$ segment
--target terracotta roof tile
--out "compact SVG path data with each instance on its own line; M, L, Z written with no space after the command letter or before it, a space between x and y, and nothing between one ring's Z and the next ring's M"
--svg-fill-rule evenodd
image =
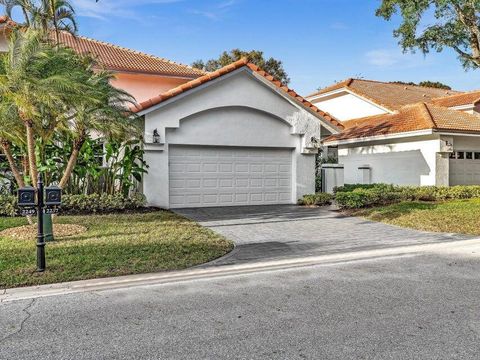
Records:
M465 105L473 105L479 101L480 97L480 90L473 91L457 94L445 97L435 98L431 101L433 104L446 107L453 107Z
M356 94L365 98L391 111L397 110L405 105L420 102L426 102L432 99L449 95L458 94L457 91L417 86L360 79L347 79L331 86L325 88L306 97L309 98L345 88Z
M214 79L246 66L252 71L268 80L279 89L283 91L309 110L317 114L339 129L343 129L343 124L331 115L322 111L282 83L276 80L271 76L257 67L257 66L249 62L245 59L241 59L229 65L218 70L181 85L142 103L132 107L132 111L139 112L145 110L166 100L174 97L182 93L206 83Z
M94 57L98 61L99 65L110 70L119 71L136 72L163 75L179 77L194 78L205 75L204 71L185 65L181 64L162 58L126 48L100 41L81 36L73 36L69 33L65 32L60 32L60 41L80 54L88 54ZM14 27L18 25L7 16L0 16L0 25L5 25L8 27Z
M204 71L197 69L162 58L96 40L80 36L74 36L65 32L60 32L60 41L65 45L73 49L78 53L83 54L89 54L95 58L102 66L111 70L136 72L167 75L180 77L195 78L204 75Z
M341 132L331 136L324 140L325 143L336 141L358 139L370 137L430 129L457 132L480 132L480 116L446 108L423 102L414 104L407 105L392 114L382 114L358 119L354 119L344 123L345 129Z

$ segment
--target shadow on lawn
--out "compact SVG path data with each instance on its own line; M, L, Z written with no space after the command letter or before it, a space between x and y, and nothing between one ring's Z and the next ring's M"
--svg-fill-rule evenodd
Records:
M438 208L438 203L426 202L405 202L403 203L395 204L388 206L379 208L367 209L356 212L352 215L363 216L375 221L394 220L405 215L407 215L413 212L431 210Z

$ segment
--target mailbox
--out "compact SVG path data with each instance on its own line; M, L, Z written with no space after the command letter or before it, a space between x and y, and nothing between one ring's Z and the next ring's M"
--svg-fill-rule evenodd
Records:
M18 191L18 206L23 207L35 207L36 205L35 199L36 197L36 190L32 187L23 187L25 188L20 188Z
M45 205L48 207L61 206L62 190L60 187L56 186L50 186L45 189L46 196L45 194Z

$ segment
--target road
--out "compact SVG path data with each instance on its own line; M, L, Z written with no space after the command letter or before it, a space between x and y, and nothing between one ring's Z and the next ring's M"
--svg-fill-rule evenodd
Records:
M459 244L437 249L433 244L429 250L367 259L299 266L292 268L278 266L269 270L232 273L168 283L147 285L4 302L0 304L0 359L268 359L478 359L480 352L480 243Z

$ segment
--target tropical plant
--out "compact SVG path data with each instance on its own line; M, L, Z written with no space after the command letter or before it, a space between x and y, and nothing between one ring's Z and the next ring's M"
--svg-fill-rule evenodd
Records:
M394 32L394 36L400 39L399 43L404 51L419 49L425 54L432 50L439 52L446 48L451 48L456 52L464 68L476 68L480 66L480 31L479 22L480 2L476 0L382 0L381 6L376 10L376 15L382 17L387 20L391 20L394 15L399 12L402 18L401 24ZM435 21L425 22L431 16L435 17Z
M71 119L72 114L70 110L72 104L91 102L98 103L95 97L95 89L88 83L94 71L86 71L82 59L70 49L63 47L54 47L47 42L42 41L41 34L33 30L16 30L12 32L8 55L4 56L0 69L0 98L4 106L16 112L18 118L25 127L30 179L32 184L36 184L38 174L35 137L41 139L43 144L48 143L59 126L67 124Z
M211 72L219 69L245 57L248 61L253 63L271 75L276 79L287 85L290 81L287 73L284 68L282 61L272 58L265 59L263 51L256 50L246 51L238 49L234 49L229 52L225 51L216 59L211 59L206 61L200 60L195 61L192 65L194 67L202 70Z
M75 35L78 28L76 21L74 8L69 0L0 0L0 5L3 5L7 16L11 18L13 10L18 7L22 11L24 19L24 26L31 27L41 31L48 36L50 31L53 30L55 34L56 44L60 43L59 35L60 31L65 31Z

